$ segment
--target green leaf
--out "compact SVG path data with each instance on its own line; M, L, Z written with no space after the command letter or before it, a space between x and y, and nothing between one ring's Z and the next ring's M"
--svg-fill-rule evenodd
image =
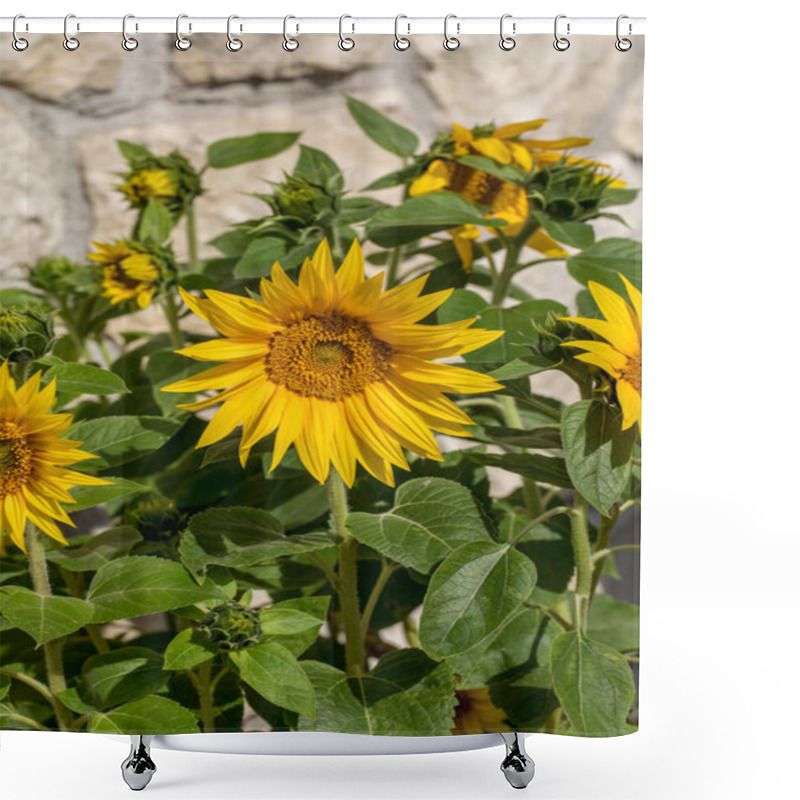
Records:
M451 670L445 663L437 664L418 649L405 649L392 652L382 657L373 671L364 677L348 679L343 672L327 664L314 661L300 662L316 689L317 715L315 720L301 716L296 727L300 730L360 734L417 736L450 735L455 704L454 681Z
M487 373L490 376L501 382L503 382L515 380L555 368L560 362L551 360L547 357L534 355L529 355L521 358L515 358L504 365Z
M82 680L83 696L98 709L103 709L118 705L151 694L157 693L165 689L169 675L163 671L163 657L158 653L145 647L124 647L117 650L92 656L84 662L82 669Z
M229 138L216 141L208 146L206 158L208 166L219 169L233 167L241 164L274 156L289 148L299 137L300 133L258 133L249 136Z
M625 496L631 477L631 461L636 434L634 429L621 430L622 415L619 410L600 402L585 400L571 405L562 414L561 429L567 471L576 490L605 516L609 514L611 507Z
M136 236L137 240L158 245L163 243L169 236L174 225L173 218L164 204L156 200L150 200L141 213L136 226Z
M200 733L194 714L173 700L155 695L150 695L118 707L102 714L98 714L91 719L89 726L91 732L132 735Z
M282 237L275 237L265 236L252 239L234 268L234 277L243 279L264 277L268 275L274 262L281 260L290 248L290 243Z
M572 488L572 484L568 475L564 459L537 454L521 453L489 454L483 453L467 452L466 456L471 460L482 465L498 467L538 482L545 483L564 488Z
M488 330L504 330L504 334L494 341L463 356L464 360L469 364L506 364L512 360L530 356L530 348L527 344L533 336L533 330L530 319L523 314L518 313L512 309L491 307L480 312L476 326Z
M610 188L606 188L601 195L599 206L601 208L620 205L626 205L635 201L639 193L639 189Z
M639 649L639 607L635 605L618 600L609 595L601 594L596 594L592 601L588 621L588 632L594 640L601 642L621 652L631 652Z
M154 157L152 153L147 148L140 144L118 139L116 142L119 150L123 157L130 162L142 159L150 159Z
M412 163L400 169L387 173L364 187L363 191L374 191L393 187L409 181L418 176L420 170L417 164Z
M183 562L195 575L202 575L209 564L238 568L269 564L282 556L320 550L335 546L337 542L335 536L326 532L315 532L286 536L279 520L263 510L243 507L211 508L192 517L187 530L182 534L179 550Z
M458 195L448 192L438 192L408 199L399 206L378 212L366 225L366 236L381 247L394 247L411 242L433 233L466 224L473 224L488 227L500 227L504 224L502 220L484 218L480 210Z
M534 212L534 216L542 226L556 241L581 250L585 250L593 245L595 240L594 230L592 226L581 222L563 222L554 220L540 212Z
M399 156L406 157L413 155L419 144L418 136L410 130L396 123L369 105L351 96L346 96L347 107L356 122L369 138L382 148Z
M313 717L315 713L315 695L313 686L298 662L289 650L277 642L265 642L254 646L229 652L230 660L241 679L267 700L283 708Z
M474 155L468 155L455 159L460 163L491 175L504 181L516 184L520 184L524 182L526 174L523 170L512 165L504 165L490 158Z
M561 437L558 427L552 426L539 427L531 430L525 430L500 426L483 426L482 435L476 435L477 439L507 446L522 447L536 449L561 449Z
M156 557L128 556L107 564L96 573L86 596L95 605L95 613L92 621L96 623L160 612L215 599L225 601L225 595L216 587L208 582L202 586L197 585L186 570L179 563Z
M164 657L164 670L188 670L213 658L217 651L210 641L200 632L195 629L185 629L173 638L166 649Z
M122 556L126 555L135 544L142 541L142 537L135 528L128 526L120 526L91 537L85 544L79 547L69 547L47 551L48 560L72 572L96 571L106 564Z
M567 269L574 279L585 285L591 280L606 286L625 297L627 293L616 273L620 273L630 280L632 284L641 290L641 275L642 253L641 243L625 238L607 238L599 241L582 252L572 256L567 261Z
M536 582L536 570L531 561L521 554L505 545L493 542L474 542L462 546L449 555L433 574L423 606L419 634L423 649L433 658L442 658L463 653L479 643L494 631L530 597Z
M391 206L381 201L367 197L353 197L351 198L346 198L342 201L341 210L337 218L338 225L343 226L350 225L370 218L380 211Z
M437 310L437 323L442 324L461 321L468 318L476 317L489 308L489 302L475 292L467 289L455 289L450 296Z
M350 513L347 523L348 529L358 540L397 562L425 574L437 563L463 544L477 540L492 541L470 490L452 481L436 478L424 478L409 481L401 485L396 492L394 508L382 514Z
M105 476L104 480L112 481L109 485L91 486L77 486L69 490L75 502L66 506L67 512L72 513L87 508L117 500L123 497L140 492L148 488L143 485L123 478Z
M615 736L630 732L626 719L634 698L635 687L630 667L619 652L608 646L592 640L578 632L564 632L554 639L551 648L551 671L554 688L574 732L586 736Z
M36 641L37 646L72 633L92 620L94 609L91 603L78 598L55 596L44 596L21 586L7 586L0 588L3 616L14 625L29 634Z
M101 469L117 466L142 456L151 454L163 445L177 432L182 423L177 420L154 416L108 416L76 423L69 431L69 436L83 442L82 449L99 457L81 464L87 468Z
M82 394L105 395L129 392L123 381L118 375L98 367L82 364L67 363L62 365L52 367L47 374L47 381L56 379L56 388L60 404Z
M315 641L321 627L325 621L330 597L307 597L285 600L261 611L260 618L263 634L273 641L282 645L296 657L301 656Z
M330 193L336 193L341 192L344 180L340 168L328 154L321 150L304 145L300 145L300 155L294 169L293 174L306 179L313 184L325 188Z

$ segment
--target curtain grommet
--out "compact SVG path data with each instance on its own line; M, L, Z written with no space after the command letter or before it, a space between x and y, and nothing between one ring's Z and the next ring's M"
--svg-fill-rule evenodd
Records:
M348 14L343 14L339 20L339 37L338 46L340 50L347 52L352 51L355 46L355 41L352 36L346 37L343 32L343 24L346 19L353 20L352 16ZM355 24L351 21L351 34L355 32Z
M64 19L64 36L63 45L64 49L70 52L75 52L80 46L80 40L75 36L70 35L68 30L69 20L77 18L75 14L67 14ZM76 22L76 33L79 29L79 24Z
M512 14L503 14L500 20L500 35L499 46L501 50L508 52L514 49L516 45L516 42L513 36L516 32L516 24L512 20L512 35L506 35L504 28L506 19L512 19Z
M460 30L460 24L455 14L447 14L444 20L444 32L443 47L450 52L457 50L460 46L460 41L458 37ZM452 19L456 19L456 35L452 37L449 33L449 21Z
M406 22L407 28L407 34L405 38L399 34L399 21L402 19L408 19L407 15L402 14L395 17L394 34L394 48L401 52L408 50L411 45L410 39L406 37L410 34L410 23Z
M180 51L184 52L190 49L192 45L191 39L190 39L182 35L180 28L181 20L188 18L188 14L179 14L176 19L176 36L175 47ZM189 25L189 32L191 32L191 22Z
M135 19L134 14L127 14L123 16L122 27L122 38L121 45L122 49L128 52L131 52L137 49L139 44L138 39L130 36L127 32L127 23L129 19Z
M27 18L23 15L19 14L14 16L12 24L12 48L18 52L24 52L29 46L28 40L18 35L17 28L18 20Z
M621 15L617 17L616 24L616 37L615 48L620 52L628 52L632 47L632 41L628 38L622 38L620 34L621 21L624 19L629 20L628 15ZM632 35L632 26L630 22L628 22L628 36Z
M559 21L562 19L567 19L566 15L560 14L555 17L554 24L554 38L553 47L560 52L564 52L569 49L571 43L567 37L570 33L570 25L569 20L566 24L566 32L565 36L560 36L558 31Z
M232 35L231 26L232 21L240 17L236 15L229 15L227 22L227 35L226 48L231 52L239 52L243 47L243 42L241 39L237 38ZM240 27L240 33L241 31L241 25Z
M300 43L298 39L289 35L288 30L288 24L290 20L296 20L296 17L292 15L288 15L284 17L283 26L283 39L282 46L285 51L292 52L296 51L299 47ZM299 26L296 22L296 36L299 32Z

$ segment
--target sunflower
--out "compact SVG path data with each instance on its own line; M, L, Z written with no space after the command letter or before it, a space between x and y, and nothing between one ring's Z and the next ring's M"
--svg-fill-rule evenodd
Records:
M506 713L493 704L488 687L456 691L457 706L456 706L452 732L455 735L466 734L503 732L511 730L506 720Z
M312 258L304 262L296 285L276 261L269 279L260 280L261 301L206 289L206 300L181 292L188 306L225 337L176 351L198 361L223 362L195 376L164 387L165 391L188 392L223 389L218 395L181 406L192 411L222 403L197 444L198 448L219 441L241 423L240 460L243 466L255 443L277 430L270 470L275 469L292 443L305 467L320 483L325 481L332 463L349 487L353 484L357 461L382 482L394 486L392 465L408 469L403 448L430 459L443 460L432 431L458 436L469 436L464 427L473 421L442 392L479 393L501 388L494 379L454 365L435 363L430 359L460 355L492 342L503 332L470 329L474 319L439 325L415 324L442 304L452 293L452 289L420 296L427 275L382 293L382 274L365 279L363 254L356 240L336 273L327 241L322 242Z
M579 324L604 338L605 342L593 340L581 340L565 342L563 346L582 348L585 352L575 358L599 367L615 379L616 394L623 413L622 429L627 429L638 423L641 429L642 358L641 311L642 293L621 274L620 278L626 289L630 303L609 288L592 281L587 282L590 292L605 319L596 319L581 317L562 318Z
M126 240L121 240L111 244L93 243L99 252L87 254L87 258L102 266L102 293L113 305L129 300L134 300L140 309L149 306L162 279L162 265L156 256L137 244Z
M177 193L177 188L166 169L143 169L133 173L123 184L117 187L126 197L133 207L141 208L151 200L165 201L174 197Z
M55 521L73 525L60 503L75 503L68 490L75 485L107 485L108 481L65 468L94 456L79 449L81 442L59 438L72 423L71 414L48 414L55 400L56 384L55 380L40 390L41 372L36 373L17 389L6 360L0 367L0 533L8 533L14 543L24 550L24 532L27 519L50 537L62 543L67 542Z

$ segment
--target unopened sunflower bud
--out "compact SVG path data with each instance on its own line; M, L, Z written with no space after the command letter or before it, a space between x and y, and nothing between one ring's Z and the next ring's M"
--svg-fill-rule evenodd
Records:
M137 528L145 540L151 542L167 540L177 534L183 527L184 516L176 507L174 501L154 492L135 497L123 510L123 521L127 524Z
M42 357L51 349L54 339L53 324L49 313L29 306L13 305L0 309L0 359L7 359L13 362L23 362Z
M261 639L262 631L258 612L244 607L237 603L229 602L213 607L204 617L201 622L200 629L208 638L222 650L237 650L258 644Z

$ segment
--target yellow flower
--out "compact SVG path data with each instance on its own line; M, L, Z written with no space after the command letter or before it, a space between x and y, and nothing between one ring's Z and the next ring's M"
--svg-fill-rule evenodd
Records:
M171 179L167 170L161 169L143 169L135 173L117 188L127 197L133 207L142 207L150 200L164 201L174 197L177 192L177 188Z
M563 319L579 323L607 341L584 340L565 342L563 346L578 347L586 351L575 358L599 367L615 379L616 394L623 413L622 429L628 429L638 422L641 430L642 358L642 343L641 320L642 294L623 275L619 275L626 288L630 302L603 285L590 281L588 287L605 320L571 316Z
M511 730L506 721L506 713L493 704L487 687L456 691L457 703L452 731L453 735L483 733L506 732Z
M277 430L271 467L276 468L292 443L304 465L317 480L325 482L331 463L350 487L354 480L357 460L377 479L394 486L392 465L408 469L402 448L431 459L443 459L432 430L455 436L469 436L463 426L473 423L443 392L474 393L493 391L501 387L493 378L456 366L431 361L472 351L503 335L500 331L470 330L473 319L441 325L415 324L441 305L452 293L452 289L420 296L427 276L382 293L383 275L365 278L363 253L356 241L336 273L327 241L323 241L311 259L304 262L296 285L275 262L269 279L260 280L261 301L206 289L206 300L181 292L188 306L224 336L177 351L194 359L223 363L195 376L164 387L165 391L184 392L224 389L215 396L182 406L194 410L222 403L197 444L198 448L219 441L241 423L243 427L239 451L242 466L255 443Z
M56 380L40 390L41 371L36 373L17 390L6 360L0 367L0 533L8 533L14 543L24 550L24 532L27 519L52 539L65 543L65 539L56 522L73 525L60 503L75 503L68 490L75 485L106 485L108 481L65 468L94 456L79 449L81 442L59 438L72 423L72 414L48 414L55 400Z
M120 240L113 244L93 243L99 252L87 254L87 258L103 266L102 293L113 304L133 299L141 309L149 306L162 277L161 270L158 263L152 254L132 247L130 243Z

